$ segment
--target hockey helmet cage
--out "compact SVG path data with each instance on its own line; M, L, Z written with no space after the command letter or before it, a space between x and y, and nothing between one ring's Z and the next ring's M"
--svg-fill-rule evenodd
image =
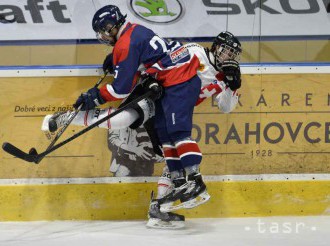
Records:
M227 31L226 32L222 32L218 35L217 36L214 41L211 48L211 52L213 53L215 61L215 65L217 69L220 69L221 65L222 65L223 61L231 59L232 60L236 60L238 63L240 59L240 55L242 51L241 44L237 38L231 33Z

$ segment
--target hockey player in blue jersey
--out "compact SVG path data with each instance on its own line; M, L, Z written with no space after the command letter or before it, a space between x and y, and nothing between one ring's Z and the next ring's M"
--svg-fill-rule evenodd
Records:
M93 113L88 111L106 102L120 100L127 98L135 87L140 73L167 55L167 52L182 45L175 41L168 42L157 35L151 30L141 25L131 23L126 21L126 15L123 15L117 6L111 5L107 5L98 10L95 14L92 21L92 27L96 34L98 40L102 43L113 47L113 52L107 56L103 64L103 69L108 70L115 75L112 84L107 84L100 88L92 88L78 98L75 104L75 108L82 104L81 112L75 117L72 123L76 125L88 125L95 121L93 117ZM137 115L136 111L132 109L122 113L99 126L102 127L116 129L130 126L133 118L136 120L142 117ZM172 213L160 213L158 204L153 203L148 215L153 219L169 225L174 222L177 226L184 221L184 216ZM48 121L54 121L53 126L61 127L70 115L63 115L46 116L43 125L44 129L48 129ZM143 116L146 120L153 116L149 114L150 108L150 101L146 99L139 103L140 108L139 112L146 112ZM111 108L109 110L100 110L99 117L105 116L116 110ZM163 196L160 192L156 198ZM130 119L126 119L128 115L132 116Z

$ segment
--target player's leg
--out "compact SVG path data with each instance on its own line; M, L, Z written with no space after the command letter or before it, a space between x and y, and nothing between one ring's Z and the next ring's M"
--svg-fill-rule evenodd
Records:
M166 100L167 96L165 91L164 100L158 101L157 103L155 119L155 130L156 128L158 138L162 146L163 153L167 166L169 170L172 182L174 186L175 194L173 191L172 194L176 196L185 191L181 184L186 183L182 164L177 152L175 145L172 141L170 134L168 132L168 124L171 124L170 118L167 114L165 110L169 111L168 110L169 105ZM179 187L183 188L180 192Z
M148 219L147 226L154 228L171 228L175 229L184 227L184 216L178 214L166 212L164 213L160 211L160 200L164 197L171 193L173 189L173 185L168 167L166 166L163 170L162 174L158 181L157 196L155 200L152 192L152 195L148 213ZM157 131L160 142L162 143L166 142L169 143L170 141L169 137L166 132L166 124L165 119L158 101L156 104L156 112L155 127ZM179 161L178 158L175 158L174 155L170 156L168 151L164 150L164 145L163 147L163 151L165 159L167 165L174 165L174 162Z
M149 99L144 99L139 102L132 108L127 109L118 114L104 122L98 126L102 128L115 129L121 129L126 128L138 121L142 123L154 115L154 103ZM84 126L88 126L107 116L117 110L113 108L109 108L107 109L96 109L85 111L80 111L76 116L71 123L73 125ZM47 115L44 119L42 125L42 130L47 131L54 132L65 125L69 120L74 112L70 111L66 112L57 113L53 115Z
M175 153L188 176L188 181L182 177L181 173L170 166L169 167L175 188L174 186L172 193L162 199L162 211L170 211L184 207L187 208L191 208L199 205L207 201L209 197L206 190L206 186L199 171L199 166L202 159L202 155L196 142L191 137L193 112L195 103L198 99L201 82L199 78L196 76L191 80L179 85L167 88L163 99L162 100L162 104L166 119L167 125L167 131L170 136L171 141L174 145L171 151ZM179 199L183 203L176 206L168 205L172 202ZM180 104L176 103L180 100Z
M164 229L177 229L185 227L185 217L179 214L168 212L160 212L160 206L159 199L172 192L173 186L170 176L170 174L167 167L165 165L163 172L158 181L157 194L156 200L152 191L151 197L151 201L149 206L148 217L147 227Z

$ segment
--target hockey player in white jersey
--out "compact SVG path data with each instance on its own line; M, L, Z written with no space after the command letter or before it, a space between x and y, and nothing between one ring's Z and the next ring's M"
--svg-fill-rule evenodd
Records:
M228 32L222 32L216 37L211 49L205 49L201 46L195 43L190 43L177 48L146 70L147 73L157 79L164 88L164 95L156 102L155 125L155 129L159 138L167 165L170 172L171 179L174 185L173 190L158 200L161 212L168 212L183 208L192 208L200 205L208 201L210 196L207 192L206 186L203 181L199 168L202 158L202 154L195 140L191 138L192 124L193 108L207 97L218 94L217 99L219 108L224 112L227 113L234 109L238 101L237 90L241 85L241 75L238 61L241 51L241 44L235 36ZM173 202L178 201L182 202L174 206Z
M235 36L228 32L221 32L214 40L211 50L202 47L196 44L188 44L188 49L191 47L189 51L191 55L191 59L187 62L183 62L177 66L170 66L169 69L165 69L164 74L171 73L171 76L182 79L182 75L188 75L184 72L191 69L198 65L197 74L202 81L202 87L195 105L198 105L207 98L217 94L215 99L221 112L225 113L229 113L236 107L238 100L237 90L241 85L240 71L238 62L240 58L241 48L241 44ZM196 189L197 184L196 180L190 180L188 175L188 182L190 186L180 198L183 203L176 207L172 205L173 199L173 194L177 188L174 179L176 174L172 175L167 166L164 167L163 172L158 181L157 199L153 199L153 193L149 209L147 226L154 228L180 228L184 227L184 220L174 220L174 218L179 218L177 214L171 221L171 212L161 212L160 208L166 201L167 203L165 207L168 211L179 208L191 208L207 201L207 199L196 201L197 199L193 198L189 201L189 193ZM183 53L175 52L169 56L174 60ZM167 164L171 161L171 156L167 156L164 151ZM199 58L197 63L191 62L196 56ZM156 67L161 64L163 69L164 67L160 61L160 64L155 64ZM157 71L156 78L160 79L159 75ZM185 205L184 199L188 201ZM175 74L181 74L176 77ZM201 189L201 195L204 189Z

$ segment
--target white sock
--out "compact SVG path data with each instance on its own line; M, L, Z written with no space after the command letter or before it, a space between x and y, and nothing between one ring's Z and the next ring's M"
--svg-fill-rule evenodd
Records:
M166 165L163 170L163 172L158 181L157 192L157 199L159 199L165 196L171 192L173 188L172 183L170 176L170 173Z
M127 109L118 114L104 122L99 125L99 127L103 128L112 129L121 129L129 127L134 121L138 119L139 116L137 112L133 109ZM72 122L73 125L86 126L88 126L103 118L116 111L116 109L114 108L109 108L107 109L97 109L85 111L80 111L77 115Z

